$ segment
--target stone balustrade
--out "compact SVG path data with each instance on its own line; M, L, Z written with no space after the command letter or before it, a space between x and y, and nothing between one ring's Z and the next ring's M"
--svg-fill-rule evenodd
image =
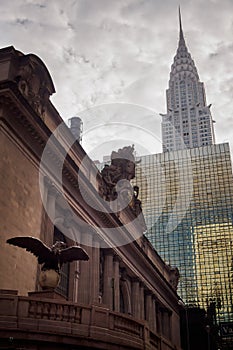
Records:
M18 346L23 345L19 342L24 342L26 333L27 342L32 342L33 346L38 343L41 348L41 341L52 344L49 349L56 349L57 343L65 345L62 349L66 349L68 345L75 345L92 348L110 349L164 349L168 350L173 348L170 343L150 330L147 322L141 322L130 316L124 314L113 312L102 304L95 304L90 306L71 303L71 302L29 296L29 297L18 296L14 294L0 294L0 338L6 346L9 339L14 340Z

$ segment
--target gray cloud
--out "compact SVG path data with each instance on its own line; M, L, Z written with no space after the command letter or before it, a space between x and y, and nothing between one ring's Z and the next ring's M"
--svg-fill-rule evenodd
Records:
M178 39L178 0L130 0L120 1L98 0L54 1L14 0L0 3L1 15L0 43L2 47L11 45L25 53L33 52L43 59L51 74L58 93L51 99L65 120L74 115L83 114L84 128L89 126L90 120L82 110L94 108L91 119L94 125L103 118L94 114L97 105L118 102L142 105L157 114L165 111L165 89L167 88L171 64L176 51ZM233 119L232 111L233 77L232 65L233 57L233 0L186 0L181 2L183 27L188 48L195 61L201 80L205 83L208 102L213 104L212 109L213 117L217 122L216 127L217 141L233 140L233 130L230 126ZM115 111L107 108L108 120L114 120L118 117ZM141 114L135 113L130 118L136 125L140 122ZM95 144L104 142L104 134L98 131ZM87 139L85 143L86 151L93 142ZM144 116L144 123L151 124L152 120ZM128 106L125 114L129 119ZM162 151L161 147L155 151Z

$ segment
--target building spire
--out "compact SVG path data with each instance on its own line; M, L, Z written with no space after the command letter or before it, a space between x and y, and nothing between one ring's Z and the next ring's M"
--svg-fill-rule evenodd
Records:
M180 31L179 36L180 40L183 39L184 40L183 30L182 29L182 24L181 15L180 4L179 6L179 23Z
M179 39L178 46L171 69L170 77L170 81L172 81L175 76L188 73L189 76L191 73L195 76L198 81L199 79L197 69L196 70L195 64L190 54L186 45L184 36L183 32L181 14L181 9L179 5L178 9L179 29Z

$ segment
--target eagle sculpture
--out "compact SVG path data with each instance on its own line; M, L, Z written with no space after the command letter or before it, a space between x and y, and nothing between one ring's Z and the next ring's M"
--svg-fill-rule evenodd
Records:
M16 246L23 248L35 255L38 259L38 263L42 264L42 271L53 270L60 273L61 266L65 263L70 262L77 260L88 260L89 258L88 254L79 246L73 246L66 248L66 244L64 242L58 241L54 244L51 248L46 245L38 238L32 237L26 236L28 237L14 237L7 240L7 243Z

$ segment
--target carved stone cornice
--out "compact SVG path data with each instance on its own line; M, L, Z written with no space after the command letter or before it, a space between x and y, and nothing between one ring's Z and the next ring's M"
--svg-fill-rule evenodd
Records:
M42 125L42 121L31 108L26 101L20 94L14 83L7 84L7 88L3 88L2 83L0 83L0 104L3 110L2 114L0 117L3 123L9 126L13 129L15 134L26 142L25 135L28 139L30 138L40 149L41 153L46 143L46 141L39 131ZM22 125L23 135L18 134L18 125Z
M0 80L4 81L8 80L10 82L15 83L19 92L27 101L35 112L43 119L50 97L55 91L52 79L47 68L40 58L33 54L29 54L25 55L15 49L11 46L0 50L0 62L2 74Z

